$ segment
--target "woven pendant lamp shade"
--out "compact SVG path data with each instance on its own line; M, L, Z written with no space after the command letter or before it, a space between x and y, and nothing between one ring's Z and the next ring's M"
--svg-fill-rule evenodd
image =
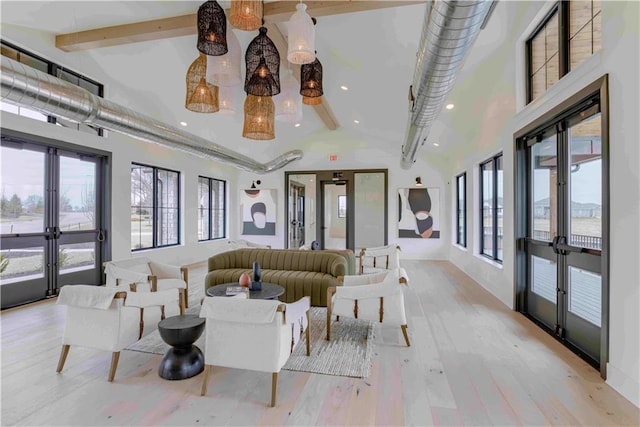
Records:
M315 61L315 28L312 19L307 13L305 4L300 3L296 6L297 11L292 15L288 23L288 49L287 58L289 62L296 64L306 64Z
M246 31L255 31L262 25L263 5L262 0L231 0L229 18L229 22L236 28Z
M226 54L218 56L207 56L207 80L218 86L222 87L235 86L241 84L241 47L236 35L231 31L227 31L227 41L228 51Z
M248 94L244 104L244 116L243 137L255 140L271 140L275 138L274 112L275 108L273 101L271 97L261 97Z
M322 83L323 75L323 70L320 62L316 57L315 61L309 64L303 64L301 67L300 94L306 97L312 97L310 98L321 97L323 94L323 87Z
M296 123L302 121L302 98L298 91L298 84L293 75L290 69L287 69L281 82L282 86L282 90L281 93L273 98L276 108L276 113L275 120L288 123Z
M199 7L197 15L197 24L198 32L197 49L204 54L215 56L223 55L228 52L226 33L226 17L224 11L220 6L217 1L207 1Z
M206 56L200 53L198 57L190 66L186 76L186 87L185 108L191 111L202 113L212 113L218 111L218 90L217 86L207 83L205 78L206 72Z
M322 104L322 97L304 97L303 95L302 100L303 104L308 105L315 106L313 105L318 105Z
M280 93L280 81L279 77L280 57L279 53L275 45L267 35L267 29L264 27L260 27L258 35L248 45L245 56L246 68L244 91L248 94L256 96L274 96Z

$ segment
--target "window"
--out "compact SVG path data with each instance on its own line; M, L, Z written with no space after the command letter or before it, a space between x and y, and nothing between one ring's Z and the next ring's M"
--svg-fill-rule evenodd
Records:
M226 210L226 181L199 176L198 185L198 240L201 241L225 238L226 236L225 230Z
M466 239L466 229L467 225L466 210L466 173L462 173L456 177L456 210L457 214L456 219L456 243L461 246L466 247L467 244Z
M499 154L480 164L480 188L481 212L480 217L482 222L480 240L481 254L501 263L503 259L503 176L502 154Z
M103 85L79 74L37 56L25 50L5 41L1 41L1 54L14 60L40 71L57 77L87 90L91 93L103 98L104 89ZM0 102L0 108L5 111L42 121L44 121L61 126L75 129L86 132L103 136L103 129L101 128L69 121L63 118L52 116L48 116L39 112L23 107L19 107L9 103Z
M601 49L601 0L572 0L558 2L536 29L527 41L527 74L528 78L527 97L528 102L533 101L547 90L561 78L593 54Z
M180 244L179 237L180 211L179 207L180 191L180 176L179 172L133 163L131 170L131 249L136 250L175 245Z

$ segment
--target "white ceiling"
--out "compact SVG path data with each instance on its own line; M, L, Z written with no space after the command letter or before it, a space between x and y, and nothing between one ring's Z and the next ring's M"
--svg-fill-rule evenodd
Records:
M324 72L324 96L342 127L369 137L390 142L389 149L397 156L404 142L408 111L408 88L411 83L424 15L425 4L399 7L318 18L316 29L316 47ZM52 47L49 52L57 57L51 59L105 83L107 98L173 125L183 121L188 123L186 130L243 153L270 159L295 146L303 138L326 129L311 106L304 106L304 118L300 127L276 122L276 140L268 142L247 140L241 137L243 91L236 87L237 112L234 116L216 114L206 115L189 112L184 107L186 69L197 55L195 35L70 53L65 53ZM15 35L35 31L52 46L53 36L57 34L173 16L195 13L201 2L185 1L111 1L107 2L47 1L1 1L2 38L21 44ZM473 63L488 55L492 39L503 36L490 29L482 31L479 41L483 52L473 52L466 62ZM439 136L446 134L445 128L454 125L450 118L444 117L432 126ZM234 29L243 49L258 32L245 32ZM437 149L429 144L421 150L447 150L446 143ZM280 31L286 36L286 23L279 24ZM285 68L285 54L281 51L281 68ZM349 86L349 91L340 90L341 85ZM498 6L492 20L501 12Z

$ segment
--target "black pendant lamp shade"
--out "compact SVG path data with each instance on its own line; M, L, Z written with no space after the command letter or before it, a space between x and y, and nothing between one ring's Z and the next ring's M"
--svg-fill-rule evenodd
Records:
M217 1L207 1L199 7L197 15L198 36L197 49L204 54L212 56L218 56L226 54L228 51L226 35L226 17L224 11Z
M276 47L270 38L266 34L268 30L264 27L260 27L259 31L259 35L254 38L247 47L245 58L246 64L246 74L244 91L248 94L256 96L275 96L281 92L279 74L280 56Z
M301 80L300 78L301 86L300 93L303 97L312 98L322 97L323 93L323 88L322 84L323 72L322 66L320 62L316 57L315 61L311 63L301 65Z

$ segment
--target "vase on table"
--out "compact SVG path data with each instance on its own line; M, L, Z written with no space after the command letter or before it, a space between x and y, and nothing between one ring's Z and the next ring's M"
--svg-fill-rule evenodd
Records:
M261 270L260 265L257 261L253 261L253 274L251 286L250 290L261 290L262 288L261 275Z

